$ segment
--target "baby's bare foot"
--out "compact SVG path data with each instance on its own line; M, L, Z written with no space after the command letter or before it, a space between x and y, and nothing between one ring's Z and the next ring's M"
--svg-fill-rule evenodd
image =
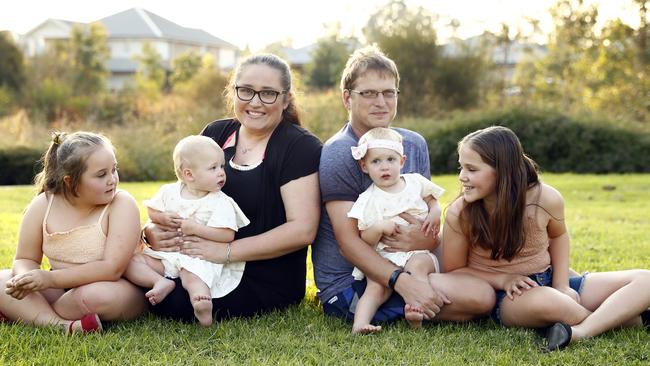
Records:
M156 305L163 301L166 296L175 288L175 282L169 279L163 277L155 283L152 289L145 294L151 305Z
M422 323L424 318L424 314L422 309L418 307L409 304L405 304L405 318L411 327L411 328L418 329L422 327Z
M381 326L377 326L370 324L366 324L364 325L353 325L352 333L355 334L363 334L361 335L370 334L381 332L382 328Z
M195 316L201 325L206 326L212 326L212 300L210 296L200 295L196 295L191 298L191 302L194 309Z

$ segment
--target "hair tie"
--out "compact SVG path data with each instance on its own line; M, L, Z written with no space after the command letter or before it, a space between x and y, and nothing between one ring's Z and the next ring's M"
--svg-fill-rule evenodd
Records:
M53 132L52 135L52 143L55 145L60 145L63 141L66 134L65 132Z

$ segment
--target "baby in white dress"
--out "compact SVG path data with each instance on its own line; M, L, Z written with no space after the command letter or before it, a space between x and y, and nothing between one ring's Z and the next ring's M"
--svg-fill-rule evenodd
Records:
M379 255L404 268L404 272L426 281L429 273L439 272L438 258L427 250L418 250L406 252L390 252L385 250L387 246L381 242L382 237L390 237L399 229L399 225L409 225L399 214L407 213L423 221L422 230L428 235L438 235L441 211L437 200L445 190L418 174L399 174L406 158L403 153L402 138L400 134L388 128L374 128L361 137L356 147L352 147L352 155L359 163L362 170L369 175L373 183L366 191L361 194L348 213L348 217L356 219L361 238L370 245L374 245ZM393 290L367 278L367 286L356 307L353 329L353 333L372 333L380 331L382 327L369 324L379 306L388 299ZM422 310L407 304L405 308L405 317L414 328L421 327L423 316ZM363 279L364 274L356 267L352 273L356 280Z
M230 243L238 229L250 223L234 200L221 191L226 179L224 168L224 153L215 141L205 136L188 136L178 143L173 153L175 170L179 182L164 185L151 200L144 201L144 205L148 208L149 217L154 223L181 231L184 236L193 236L212 241ZM193 257L177 252L168 252L156 251L146 248L142 254L136 254L124 274L132 283L152 289L145 294L152 305L160 303L175 287L175 282L169 279L180 277L183 287L188 291L196 317L201 324L207 326L212 325L212 298L223 297L237 287L242 278L246 262L231 263L227 257L224 265Z

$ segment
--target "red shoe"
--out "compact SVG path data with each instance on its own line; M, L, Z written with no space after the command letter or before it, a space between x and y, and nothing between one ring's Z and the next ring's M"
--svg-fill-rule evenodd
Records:
M81 323L81 332L85 333L89 333L98 332L102 330L102 325L100 319L97 314L93 313L84 315L81 319L72 321L69 326L69 334L73 334L79 331L73 329L74 323L78 321Z
M10 322L11 321L5 314L0 311L0 323Z

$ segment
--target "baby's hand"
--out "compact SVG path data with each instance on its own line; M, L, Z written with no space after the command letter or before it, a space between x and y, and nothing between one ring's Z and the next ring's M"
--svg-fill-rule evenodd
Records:
M192 235L196 234L198 230L197 229L202 225L190 218L186 219L182 219L176 220L180 228L183 235Z
M157 219L158 219L156 223L158 223L167 226L171 228L180 228L179 220L183 218L174 212L161 212ZM155 219L154 222L156 221Z
M423 222L421 229L425 236L437 236L440 228L440 212L436 209L432 209L428 214Z

